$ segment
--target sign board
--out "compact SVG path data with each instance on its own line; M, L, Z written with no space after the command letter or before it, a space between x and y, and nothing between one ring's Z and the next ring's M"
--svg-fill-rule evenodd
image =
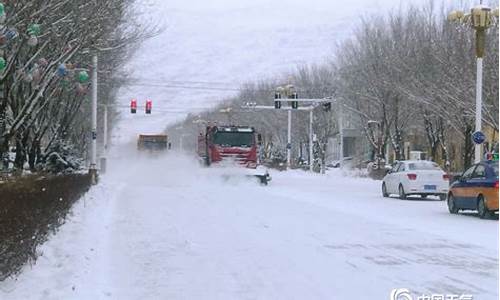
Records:
M483 132L479 131L477 131L472 134L472 139L475 144L483 144L485 142L486 138L486 137Z

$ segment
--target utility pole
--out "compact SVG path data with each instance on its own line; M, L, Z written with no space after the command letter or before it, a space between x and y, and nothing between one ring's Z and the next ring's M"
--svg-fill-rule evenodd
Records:
M310 117L309 124L309 168L312 173L313 169L314 162L313 147L313 111L312 108L309 112L309 119Z
M339 134L340 144L339 142L340 149L340 153L339 157L340 161L340 168L343 168L344 162L344 138L343 119L343 106L340 100L338 103L338 108L337 113L338 111L338 118L337 116L338 122Z
M97 183L97 148L97 95L98 88L97 86L98 82L97 78L98 60L97 55L94 55L92 60L93 64L92 77L92 92L91 111L92 109L91 116L91 159L90 164L89 173L91 177L92 185Z
M288 109L287 128L287 143L286 147L287 153L287 168L291 168L291 150L292 146L291 141L292 119L292 111ZM297 99L297 94L293 85L289 84L284 87L278 87L276 91L275 102L277 98L278 99L282 99L283 94L288 99ZM296 109L298 108L297 102L292 102L291 108ZM289 101L294 101L292 100L286 100ZM280 106L281 108L281 103Z
M228 107L224 109L220 109L219 112L225 114L226 114L227 119L227 123L228 125L232 125L232 108L230 107Z
M104 154L106 154L108 146L108 107L106 104L104 107L104 114L103 119L104 117L103 124L103 142Z
M108 139L108 107L105 103L104 107L103 120L103 148L102 157L100 157L100 173L104 174L106 172L107 164L107 160L106 155L107 157Z
M287 152L287 168L290 168L291 164L291 138L292 120L292 111L290 110L288 110L287 127L287 148L286 146Z

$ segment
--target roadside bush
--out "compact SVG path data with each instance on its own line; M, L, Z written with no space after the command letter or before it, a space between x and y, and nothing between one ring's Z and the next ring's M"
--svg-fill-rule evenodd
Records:
M91 183L90 178L87 174L71 174L62 176L34 176L18 178L0 183L0 281L18 274L25 263L33 263L38 256L37 246L45 242L50 234L55 232L59 226L63 224L72 206L90 187Z

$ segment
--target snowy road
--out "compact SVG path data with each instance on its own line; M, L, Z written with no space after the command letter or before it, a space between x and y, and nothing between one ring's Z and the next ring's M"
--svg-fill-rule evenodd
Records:
M447 214L444 201L405 201L381 198L379 190L379 182L366 179L343 177L336 171L325 176L311 175L303 172L273 173L274 179L270 187L262 187L249 182L234 180L225 182L211 170L199 168L190 158L171 153L166 157L152 159L140 158L131 165L130 160L116 159L110 163L111 172L74 208L75 214L59 233L42 246L43 255L32 268L27 267L18 280L0 283L0 299L388 299L392 288L407 288L416 293L470 293L477 299L498 299L498 220L483 220L465 215L454 216Z

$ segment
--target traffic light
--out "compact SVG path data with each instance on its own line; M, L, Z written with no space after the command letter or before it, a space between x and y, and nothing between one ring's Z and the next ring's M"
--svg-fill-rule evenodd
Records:
M132 99L130 104L130 108L131 114L135 114L137 111L137 101L136 99Z
M146 99L145 113L147 114L151 114L152 106L152 101L148 99L147 101Z
M326 112L332 111L331 110L331 102L325 102L321 105L323 106L323 110Z
M298 101L292 101L291 104L292 109L298 109ZM290 98L293 99L298 99L298 96L296 92L294 92L291 96Z
M275 95L275 100L274 105L275 103L275 109L280 109L281 107L281 101L276 101L276 99L281 99L281 94L278 92L276 92Z

